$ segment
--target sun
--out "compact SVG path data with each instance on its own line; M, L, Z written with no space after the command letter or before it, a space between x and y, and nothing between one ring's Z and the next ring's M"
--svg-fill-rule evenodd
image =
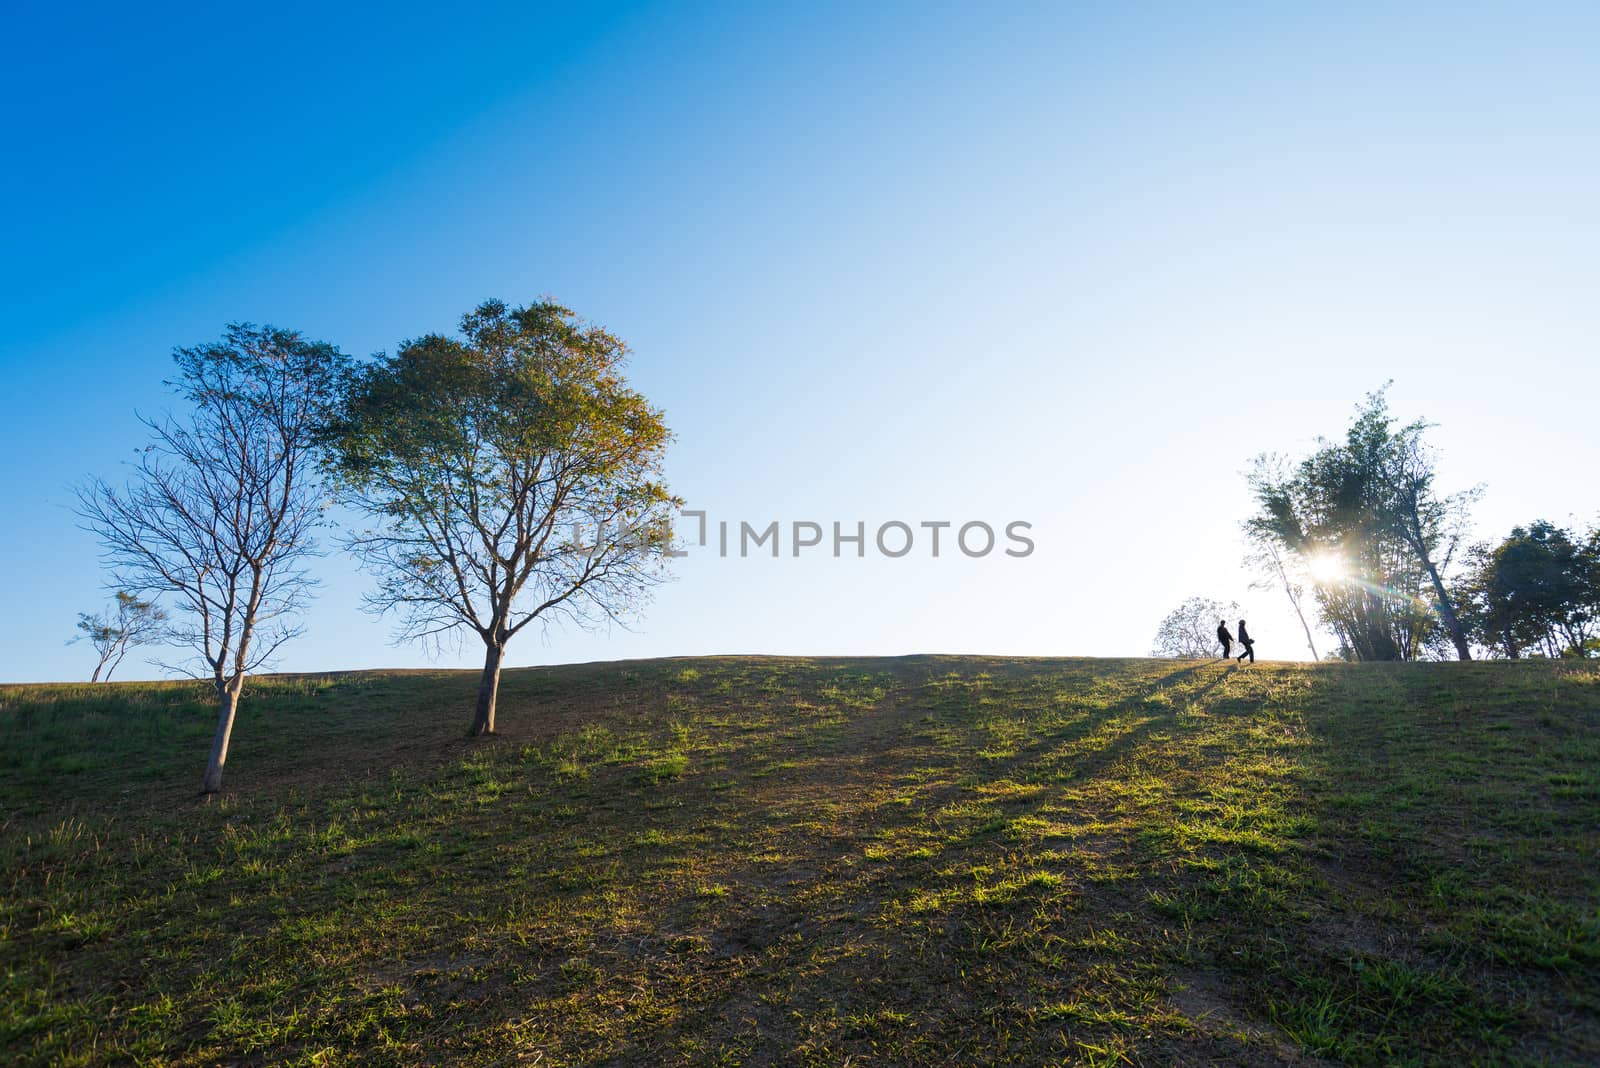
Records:
M1320 584L1333 584L1344 580L1348 575L1348 568L1342 557L1333 552L1321 552L1311 556L1308 561L1308 569L1312 578Z

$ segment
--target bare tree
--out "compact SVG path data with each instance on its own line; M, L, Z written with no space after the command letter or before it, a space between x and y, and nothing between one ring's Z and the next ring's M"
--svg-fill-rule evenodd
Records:
M98 654L98 661L91 678L92 682L108 681L127 653L132 648L160 641L167 631L168 614L152 600L142 600L128 591L117 591L113 609L98 613L80 613L77 625L80 635L71 641L87 640Z
M620 371L627 348L611 334L579 322L568 309L546 301L514 310L492 300L462 318L462 340L432 335L404 344L393 357L378 359L355 374L329 437L347 499L377 522L348 536L350 545L379 580L368 607L400 617L399 639L433 641L464 629L477 634L486 648L472 734L492 734L505 644L530 624L561 618L584 625L621 619L658 579L670 541L670 512L677 504L660 479L668 432L660 413L626 385Z
M1240 608L1236 602L1223 602L1201 597L1190 597L1165 617L1159 627L1152 646L1151 657L1210 658L1221 649L1216 636L1216 625L1234 617Z
M103 479L92 479L79 491L80 517L102 540L105 560L122 587L135 593L170 594L182 615L171 631L172 642L194 651L193 660L168 666L211 682L218 699L218 723L201 790L219 791L239 701L247 675L268 663L280 646L302 630L295 620L312 584L303 564L316 551L312 534L323 514L312 450L315 432L345 361L337 349L283 330L234 324L219 343L174 351L179 376L166 384L193 406L187 418L142 419L151 435L125 488L118 490Z

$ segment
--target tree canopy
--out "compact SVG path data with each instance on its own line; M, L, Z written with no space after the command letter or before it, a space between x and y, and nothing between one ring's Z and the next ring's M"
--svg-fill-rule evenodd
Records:
M507 642L535 621L561 619L583 625L620 620L640 605L670 549L670 514L678 503L663 483L661 467L670 436L661 412L628 386L621 372L627 350L619 339L548 300L516 309L490 300L462 318L459 338L432 334L404 343L393 356L380 356L352 374L326 436L343 495L372 525L350 532L348 543L378 580L368 606L398 617L400 639L434 640L467 630L482 639L487 654L473 733L492 733L501 659Z
M1420 420L1397 428L1381 390L1368 396L1342 441L1319 440L1316 452L1290 468L1259 461L1249 476L1259 509L1246 525L1253 539L1282 549L1300 572L1311 576L1320 618L1339 638L1342 655L1359 660L1409 660L1450 646L1461 659L1470 659L1469 641L1448 582L1477 489L1441 496L1434 487L1435 461L1424 440L1429 424Z
M1499 544L1474 546L1466 586L1466 615L1481 643L1501 655L1515 659L1530 651L1547 657L1588 656L1600 652L1600 528L1584 538L1543 519L1526 526L1515 527Z

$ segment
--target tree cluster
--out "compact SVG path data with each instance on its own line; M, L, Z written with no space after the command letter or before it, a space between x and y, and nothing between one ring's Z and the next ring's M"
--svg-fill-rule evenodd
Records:
M1515 529L1499 543L1465 546L1472 507L1482 487L1444 494L1436 486L1436 458L1425 440L1430 424L1420 420L1398 426L1381 390L1366 397L1342 441L1320 440L1311 455L1295 463L1278 456L1259 456L1246 474L1258 508L1243 524L1252 564L1263 585L1283 589L1299 615L1314 659L1317 655L1311 625L1304 610L1308 599L1318 622L1336 635L1339 658L1351 660L1544 656L1580 657L1600 654L1600 529L1580 535L1543 520Z
M1550 657L1584 657L1600 655L1600 526L1581 536L1542 519L1524 527L1517 527L1497 544L1477 544L1470 550L1468 568L1462 584L1465 617L1477 641L1492 654L1515 659L1527 655Z
M1480 490L1441 494L1435 486L1435 460L1424 439L1429 424L1420 420L1398 427L1389 412L1382 390L1369 396L1342 441L1320 440L1314 454L1291 466L1273 458L1260 459L1248 475L1259 509L1245 524L1247 536L1291 563L1283 572L1308 577L1320 620L1337 637L1341 657L1359 660L1409 660L1450 650L1461 659L1471 659L1471 644L1449 581L1466 533L1470 507Z
M617 619L640 604L670 550L670 512L680 504L666 489L660 474L669 436L661 413L628 387L621 373L626 346L551 301L514 309L492 300L462 318L460 337L430 334L357 366L333 346L282 329L234 325L220 342L176 351L178 376L169 384L188 405L183 415L144 420L151 435L124 487L94 478L80 490L80 517L99 537L119 595L117 620L87 616L79 623L100 650L107 676L128 647L151 638L153 621L166 642L191 652L180 668L210 681L218 698L218 723L202 790L218 791L244 682L302 629L298 618L314 584L305 569L334 500L362 518L344 541L377 578L369 608L399 617L399 638L432 641L465 631L478 635L487 651L472 732L492 733L505 644L531 624L560 618L584 624ZM156 597L170 600L175 618L154 606Z

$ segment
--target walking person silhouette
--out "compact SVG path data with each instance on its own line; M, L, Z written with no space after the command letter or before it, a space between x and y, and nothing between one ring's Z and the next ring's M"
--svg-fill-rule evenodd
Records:
M1223 650L1220 659L1226 660L1230 657L1231 647L1233 643L1233 639L1227 628L1225 621L1219 621L1219 625L1216 633Z
M1253 640L1248 633L1245 619L1240 619L1238 625L1238 641L1244 650L1235 660L1243 662L1248 655L1250 663L1254 664Z

